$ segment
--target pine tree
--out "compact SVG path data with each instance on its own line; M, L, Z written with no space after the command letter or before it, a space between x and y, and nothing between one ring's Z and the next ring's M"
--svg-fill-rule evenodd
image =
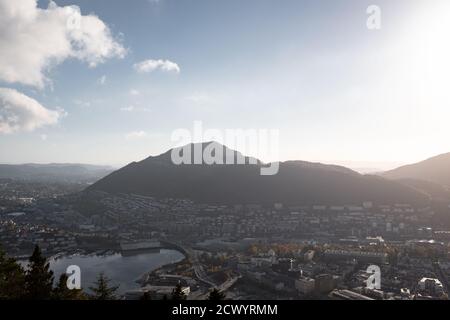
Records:
M177 285L172 292L172 300L178 301L182 300L186 300L186 294L183 292L181 284L177 284Z
M23 268L17 263L15 259L7 257L6 253L0 249L0 300L16 300L24 298L25 288L25 272Z
M116 298L115 294L119 287L118 286L114 286L110 287L109 284L111 280L104 275L104 273L100 273L100 274L97 280L94 284L96 286L88 288L94 293L89 297L93 300L115 300Z
M46 259L42 254L40 249L37 244L32 255L29 259L29 263L25 278L26 282L26 295L27 299L36 300L47 300L52 298L53 288L53 272L49 268L49 264Z
M80 289L69 289L67 286L68 277L67 274L63 273L60 277L57 285L53 293L54 299L59 300L85 300L86 298L82 290Z
M140 300L146 300L144 301L148 300L152 300L149 292L145 291L147 292L144 292L144 293Z
M225 300L226 296L224 293L215 288L210 292L208 299L208 300L215 301Z

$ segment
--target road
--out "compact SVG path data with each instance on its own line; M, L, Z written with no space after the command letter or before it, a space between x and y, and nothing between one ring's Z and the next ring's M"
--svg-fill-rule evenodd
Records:
M219 285L217 285L209 278L204 269L203 265L199 262L198 255L196 251L189 248L183 248L188 255L193 266L194 272L198 280L206 284L211 288L215 288L220 291L223 292L227 291L230 287L234 285L241 276L236 276L231 278L227 280L223 283ZM209 292L205 293L199 293L191 295L188 299L197 300L206 300L209 296Z
M215 287L216 285L207 275L203 267L204 266L200 264L197 253L193 250L184 248L187 253L190 259L194 269L194 272L197 278L202 282L212 287Z
M220 285L216 287L213 288L215 288L221 292L225 293L230 287L234 285L239 278L241 278L241 276L238 276L231 278L226 281ZM202 294L198 294L192 297L189 297L193 300L207 300L209 296L210 292L209 292Z

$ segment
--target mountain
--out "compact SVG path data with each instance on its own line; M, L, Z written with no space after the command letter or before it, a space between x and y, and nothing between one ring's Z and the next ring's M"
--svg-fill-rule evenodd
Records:
M0 179L9 179L39 182L72 182L76 183L81 182L94 182L105 176L113 171L112 167L80 164L28 164L14 165L0 164Z
M450 188L444 186L440 184L435 183L423 180L407 179L397 179L396 181L427 195L430 199L437 200L443 200L447 202L450 201Z
M435 183L446 187L450 187L450 153L446 153L426 160L418 163L404 166L398 168L390 171L385 172L381 174L383 177L391 179L408 179L421 180Z
M344 167L299 161L290 161L280 163L279 173L271 176L260 176L260 169L264 164L259 161L255 164L239 165L208 165L204 164L192 165L183 164L175 165L171 160L172 149L162 155L151 157L139 162L134 162L112 173L89 187L86 191L101 191L111 193L129 193L165 198L184 198L203 203L244 204L271 204L279 202L286 204L352 204L370 201L381 203L408 203L415 204L427 202L427 197L423 194L399 183L376 176L362 175ZM225 154L229 152L236 159L240 154L214 142L186 146L191 152L191 160L193 151L198 147L204 150L214 144ZM245 158L248 163L252 158ZM181 149L175 149L176 153Z

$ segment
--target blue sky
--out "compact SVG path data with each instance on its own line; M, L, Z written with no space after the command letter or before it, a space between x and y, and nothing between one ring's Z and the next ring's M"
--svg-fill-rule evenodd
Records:
M110 33L101 45L114 43L120 45L124 51L111 47L106 53L98 46L86 51L101 54L92 66L91 59L78 52L75 57L63 50L40 71L46 78L44 85L31 84L24 78L12 78L0 68L0 88L12 89L33 99L48 110L61 110L58 119L34 128L11 130L0 134L0 163L51 162L76 162L121 165L163 152L172 147L171 134L177 128L192 128L194 120L202 120L204 127L223 130L231 128L279 129L281 137L279 160L298 159L342 163L355 162L357 166L372 162L413 162L450 150L450 130L447 124L449 96L446 92L445 80L450 68L446 57L450 50L445 37L450 31L450 7L446 1L390 1L340 0L336 1L264 0L136 0L130 1L108 0L56 0L57 7L78 6L83 16L94 15L109 27ZM179 71L157 68L151 72L137 72L135 65L146 60L170 61L178 66ZM375 3L382 9L382 30L370 30L366 27L367 7ZM39 8L47 11L48 1L39 1ZM0 10L7 10L6 0L0 0ZM0 39L0 46L8 45L8 41Z

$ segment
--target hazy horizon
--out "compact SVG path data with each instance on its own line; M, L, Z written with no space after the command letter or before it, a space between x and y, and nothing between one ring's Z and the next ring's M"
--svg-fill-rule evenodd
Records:
M372 173L394 169L401 166L407 165L412 163L393 162L373 161L363 161L341 160L331 160L309 159L285 159L280 162L289 161L306 161L314 163L320 163L330 165L337 165L347 167L361 173ZM34 165L32 164L41 165L62 164L71 165L83 165L106 166L116 169L125 166L131 162L121 163L116 163L112 162L102 163L76 162L72 161L56 162L52 161L48 162L33 162L25 161L19 162L0 162L1 165ZM169 150L169 149L154 154L150 154L146 157L140 159L136 159L130 162L145 160L144 159L150 156L157 156ZM427 159L422 159L416 162L422 161ZM245 152L241 152L246 156Z

